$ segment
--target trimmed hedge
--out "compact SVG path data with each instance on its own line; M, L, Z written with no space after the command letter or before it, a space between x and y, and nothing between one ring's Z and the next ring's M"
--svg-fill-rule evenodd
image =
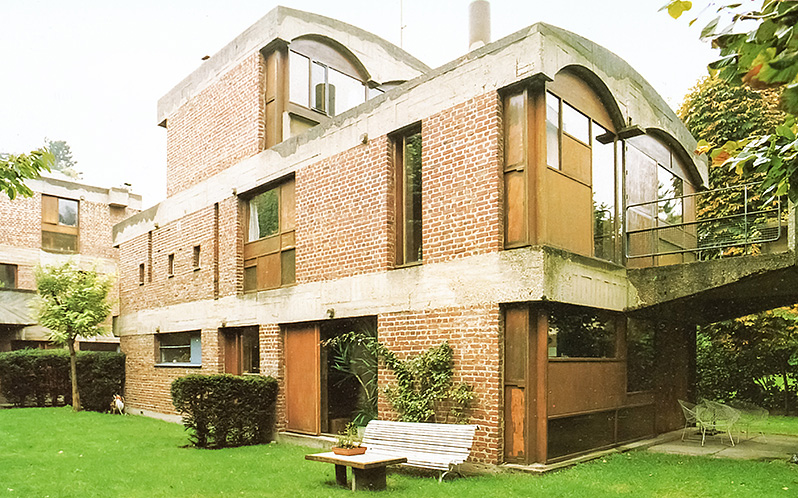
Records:
M183 424L190 433L190 440L196 447L213 448L259 444L268 442L271 438L274 419L278 385L274 378L261 376L203 375L194 374L179 378L172 382L171 391L173 403L179 413L183 414Z
M71 404L72 400L69 360L69 353L65 350L24 349L0 354L0 391L8 401L17 406L40 406L64 404ZM123 392L125 377L125 355L121 353L85 351L77 353L78 386L81 397L81 404L84 409L101 412L107 411L114 394L119 394Z

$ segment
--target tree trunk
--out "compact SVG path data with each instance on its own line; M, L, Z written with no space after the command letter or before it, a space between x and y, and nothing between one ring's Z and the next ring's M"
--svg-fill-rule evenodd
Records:
M70 369L72 393L72 402L73 412L77 412L81 411L81 406L78 388L77 379L76 357L75 344L74 338L70 338L67 342L70 358Z

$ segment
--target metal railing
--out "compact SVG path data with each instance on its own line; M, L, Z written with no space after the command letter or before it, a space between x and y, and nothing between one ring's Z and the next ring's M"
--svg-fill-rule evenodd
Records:
M625 210L625 249L627 259L690 253L697 260L711 259L733 253L725 249L733 247L745 248L777 241L782 237L783 215L781 199L775 198L763 199L758 190L760 183L755 183L699 192L687 195L628 205Z

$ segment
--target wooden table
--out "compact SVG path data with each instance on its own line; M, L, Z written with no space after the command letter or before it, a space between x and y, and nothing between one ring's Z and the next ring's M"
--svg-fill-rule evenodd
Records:
M363 490L384 490L386 486L386 466L408 462L406 457L395 457L367 451L365 454L348 456L337 455L332 452L304 455L307 460L331 463L335 464L335 473L337 483L347 488L347 474L346 467L351 467L353 475L351 486L352 491Z

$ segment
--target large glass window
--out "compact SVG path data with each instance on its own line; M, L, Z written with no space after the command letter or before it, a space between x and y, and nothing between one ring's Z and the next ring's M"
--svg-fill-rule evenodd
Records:
M647 320L631 319L627 320L627 391L631 392L649 390L654 388L655 370L655 327L653 323Z
M42 194L42 248L49 251L73 253L78 251L79 204L77 200L61 198Z
M244 277L243 286L245 292L274 288L295 283L295 183L293 178L252 197L247 204L247 226L244 250Z
M567 305L553 306L549 314L548 339L548 350L550 358L614 358L616 354L616 316L610 313L593 309Z
M422 260L422 139L420 130L416 130L396 137L395 142L395 155L397 178L397 204L396 208L397 218L397 264L401 265L419 262Z
M658 169L658 209L658 216L660 220L668 224L680 224L683 220L683 201L681 197L683 194L683 180L671 172L660 165Z
M289 56L290 71L289 76L289 97L290 101L301 106L310 108L330 116L336 115L364 102L369 92L367 86L363 82L328 64L298 53L292 50Z
M157 338L159 353L158 363L166 365L201 365L201 338L199 330L191 332L183 332L159 334Z
M615 209L615 152L614 141L603 144L597 139L609 133L606 129L594 122L593 127L592 154L592 183L594 218L594 257L610 260L616 260L614 247L615 235L615 220L616 216Z

